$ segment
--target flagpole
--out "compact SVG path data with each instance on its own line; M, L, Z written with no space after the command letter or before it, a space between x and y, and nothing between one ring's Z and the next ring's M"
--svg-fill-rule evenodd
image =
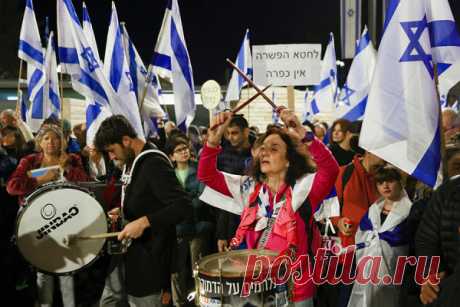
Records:
M20 118L19 114L20 110L20 105L22 98L22 96L20 92L21 90L21 79L23 67L23 61L24 60L20 59L19 72L18 77L17 92L17 96L16 111L15 109L16 114L16 118L18 119Z
M441 169L443 177L444 178L448 177L447 176L447 161L445 160L446 156L446 142L444 133L444 129L442 123L442 112L440 95L439 88L439 80L438 67L436 63L433 66L434 74L435 86L437 99L438 111L438 124L440 133L440 137L441 145L440 143L441 159L441 163L442 169Z

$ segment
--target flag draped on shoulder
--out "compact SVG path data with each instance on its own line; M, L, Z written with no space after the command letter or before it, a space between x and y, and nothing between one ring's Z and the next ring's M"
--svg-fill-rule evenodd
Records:
M377 62L365 112L363 125L360 137L360 146L389 162L432 187L435 183L440 163L440 144L439 111L438 99L435 88L433 64L433 51L430 38L429 26L430 10L431 1L409 0L393 0L390 4L386 17L385 29L379 49ZM435 0L436 3L442 0Z
M195 115L195 108L194 85L192 68L189 54L187 50L179 8L177 0L169 0L165 13L161 29L155 48L155 52L152 61L153 66L159 77L164 78L172 82L174 94L174 98L176 121L177 126L183 130L191 123Z
M250 43L250 34L249 29L247 29L237 56L235 63L237 67L251 78L252 78L253 74L252 58L251 54ZM226 91L225 102L229 103L230 101L239 100L240 98L240 92L243 86L245 86L247 83L239 73L235 70L233 70L231 78Z
M112 13L107 38L104 61L104 72L117 95L122 102L121 114L125 116L134 128L140 138L143 138L144 134L139 112L139 107L137 103L136 92L137 90L134 86L129 68L124 46L122 34L117 12L114 1L112 3Z
M27 63L27 84L28 88L27 95L31 103L30 111L34 106L38 111L43 107L44 101L44 87L46 80L44 69L45 59L39 31L36 19L32 0L27 0L24 13L20 34L18 57ZM39 113L31 114L29 111L28 119L32 117L38 120L42 119L43 114ZM30 127L35 131L40 127L34 126L36 127Z
M344 118L348 120L353 121L360 119L363 115L366 107L369 90L375 68L376 58L376 51L371 42L367 28L365 28L356 46L356 53L349 71L345 85L342 88L338 100L338 106L336 112L336 118Z
M125 49L125 53L128 58L128 64L132 82L134 87L136 96L140 107L141 115L144 125L144 132L147 137L151 133L156 132L156 120L159 118L164 118L165 114L161 106L163 104L163 100L161 92L161 86L157 76L153 69L146 70L146 68L129 35L125 24L121 24L121 28ZM146 85L147 80L149 83Z
M314 115L321 112L333 112L336 107L338 89L337 84L337 70L334 37L333 33L330 33L330 37L328 45L325 52L321 66L320 77L320 83L314 87L314 97L311 103L311 110Z

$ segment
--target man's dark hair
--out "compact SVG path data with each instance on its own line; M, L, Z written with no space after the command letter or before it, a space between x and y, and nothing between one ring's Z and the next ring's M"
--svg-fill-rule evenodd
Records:
M137 138L137 134L132 126L124 116L120 115L113 115L103 121L98 130L95 137L94 144L97 150L101 152L106 151L107 146L114 144L122 144L122 140L125 135L131 138Z
M229 124L229 127L238 127L242 130L243 130L250 127L247 121L244 117L243 115L236 115L234 116L233 116Z

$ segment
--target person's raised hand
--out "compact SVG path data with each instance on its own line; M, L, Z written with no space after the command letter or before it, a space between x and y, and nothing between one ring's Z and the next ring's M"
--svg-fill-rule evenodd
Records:
M214 148L220 145L221 140L232 118L233 113L229 112L221 112L212 118L210 124L210 129L207 130L207 145ZM211 127L216 127L215 129L211 129Z

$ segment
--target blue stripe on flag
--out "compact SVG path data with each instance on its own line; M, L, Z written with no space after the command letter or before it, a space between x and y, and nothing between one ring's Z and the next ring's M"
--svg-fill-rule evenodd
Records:
M80 77L79 82L85 85L100 96L103 97L109 104L109 100L103 88L99 83L97 80L93 79L91 75L87 73L83 70L81 70L81 74Z
M171 64L171 60L170 56L154 52L151 63L154 67L155 66L161 67L170 71L172 70Z
M43 87L41 87L39 91L37 93L34 100L32 102L32 108L31 117L34 119L43 119Z
M78 54L76 48L71 48L59 47L58 49L59 59L60 63L69 64L79 64Z
M89 104L86 111L86 119L87 127L88 129L91 125L97 118L101 112L101 108L99 104L97 103L93 104Z
M369 32L366 32L365 36L359 40L359 43L356 48L356 52L355 56L359 54L362 51L369 45L370 41Z
M26 3L26 7L31 8L29 9L34 10L32 0L27 0Z
M113 88L117 91L121 80L122 74L124 55L123 47L122 44L122 40L120 31L117 31L112 56L110 67L110 82Z
M315 114L316 114L320 112L315 99L313 101L312 99L311 105L311 109L314 115Z
M437 63L437 71L438 75L440 75L449 68L452 64L444 63Z
M391 1L388 7L385 17L385 21L384 25L383 32L384 33L388 25L396 10L400 2L400 0L391 0Z
M59 97L51 87L49 90L49 97L52 104L54 106L57 111L60 111L60 102Z
M35 70L32 75L30 79L30 81L28 87L29 99L31 95L30 95L32 91L39 82L43 75L43 72L39 69L35 69Z
M87 21L87 22L91 23L91 20L90 19L88 10L86 6L83 6L82 17L83 21Z
M187 52L185 47L182 42L177 30L175 23L173 19L171 19L171 43L172 49L176 57L178 63L184 76L184 77L190 88L193 92L193 88L191 72L189 68L189 60Z
M78 17L76 13L72 3L71 0L63 0L64 3L67 8L67 12L68 11L70 16L74 21L75 23L81 27L81 25Z
M27 117L27 113L28 109L26 103L26 98L24 94L23 94L21 98L21 110L20 108L21 114L21 118L23 122L26 122Z
M430 36L430 39L432 47L455 46L460 47L460 36L457 31L455 22L450 20L441 20L437 21L433 21L428 24Z
M355 121L359 119L360 117L364 115L365 109L367 104L367 100L368 96L367 95L364 99L357 104L348 112L343 116L340 118L346 119L350 121Z
M129 69L133 86L135 95L136 95L136 99L139 101L138 85L137 70L137 65L135 57L134 47L132 42L133 41L129 40L129 45L128 49L129 55Z
M237 57L238 62L237 63L237 67L244 71L245 59L245 54L244 50L245 40L243 40L243 43L240 49L240 51ZM243 85L244 80L242 76L239 73L238 76L238 88L241 89Z
M41 64L43 64L44 60L42 51L35 48L27 42L23 40L20 40L19 45L19 50L20 50L33 59Z
M315 92L316 92L330 85L331 83L330 77L326 79L322 80L319 84L315 86Z
M437 131L434 136L434 138L430 146L427 150L423 157L412 174L416 178L433 187L435 185L440 164L441 159L440 150L440 130L438 125Z

